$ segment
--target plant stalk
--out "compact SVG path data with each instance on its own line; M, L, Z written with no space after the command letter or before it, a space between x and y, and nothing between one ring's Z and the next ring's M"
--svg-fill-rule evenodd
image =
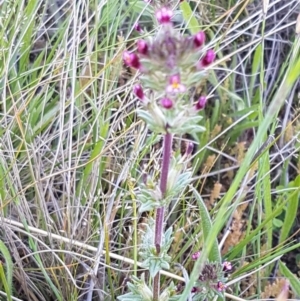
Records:
M160 181L160 188L162 195L164 199L167 188L168 176L171 156L173 136L172 134L167 132L164 136L163 149L162 165ZM154 242L156 249L157 255L159 255L161 250L162 237L163 233L164 219L164 215L165 207L163 206L156 209L155 230L155 235ZM160 293L160 272L158 272L154 278L153 287L153 300L158 301Z

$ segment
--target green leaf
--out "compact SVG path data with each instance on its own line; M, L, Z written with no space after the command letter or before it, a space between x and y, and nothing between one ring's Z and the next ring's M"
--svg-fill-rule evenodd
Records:
M283 224L283 223L280 219L274 218L273 221L273 225L278 228L281 228Z
M262 46L263 45L259 44L255 51L252 64L252 69L251 74L257 74L258 70L260 66L261 56ZM251 79L249 89L249 95L252 96L253 96L253 92L256 79L256 76L253 76Z
M292 273L288 267L286 267L286 265L280 261L279 262L279 269L280 271L283 275L285 277L289 280L291 286L294 292L296 292L298 299L300 296L300 281L298 277Z
M294 188L297 190L295 191L293 190L290 194L289 201L288 201L286 210L285 217L281 231L279 243L283 242L288 236L293 225L295 221L298 209L299 204L300 190L300 175L294 180L296 181L291 182L289 186L290 188Z
M12 293L12 288L13 268L13 264L12 259L10 253L8 249L2 241L0 239L0 251L2 254L5 260L6 268L6 272L4 276L3 270L3 266L1 262L1 266L0 277L7 295L8 300L12 300L10 296Z
M183 17L187 25L187 27L191 32L193 34L197 33L199 31L199 27L200 27L198 22L194 15L194 14L188 2L186 1L184 1L180 3L180 8L182 12Z
M7 300L10 301L12 300L11 295L11 291L10 291L11 289L8 284L5 275L2 263L0 261L0 279L4 287L4 289L6 293Z
M122 10L122 5L118 4L114 1L107 1L104 5L102 10L101 17L100 19L102 24L110 24L115 21L117 12L121 8Z
M148 17L153 18L154 14L154 10L153 7L144 1L142 0L130 0L132 1L128 1L129 5L133 11L137 13L137 14L141 14Z
M20 70L26 69L29 58L30 50L32 43L32 37L36 20L36 16L38 15L38 8L39 10L41 4L40 1L33 0L28 2L24 11L23 20L25 21L22 27L21 26L22 33L21 31L22 42L20 52L22 54L20 57Z
M262 156L260 160L261 168L260 166L259 175L259 179L261 179L262 183L262 192L258 192L260 195L260 200L262 200L265 210L265 216L267 217L272 214L272 206L271 189L270 168L270 164L269 153L267 150ZM272 220L270 220L270 222L266 224L266 227L265 227L267 235L267 249L271 249L272 247L273 230L272 227ZM279 221L280 223L280 220L276 220Z
M212 224L210 216L206 206L202 198L198 192L193 186L192 190L195 197L197 201L201 218L202 228L203 233L205 242L209 240L209 232L212 226ZM218 262L221 263L221 257L220 252L218 246L217 240L215 238L213 246L210 252L208 257L210 261L214 262Z

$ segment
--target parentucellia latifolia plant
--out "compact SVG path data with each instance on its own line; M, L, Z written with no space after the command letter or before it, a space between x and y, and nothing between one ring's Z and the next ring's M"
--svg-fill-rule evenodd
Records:
M132 276L128 286L129 292L117 298L122 301L159 301L176 300L180 298L180 293L174 282L161 292L160 287L160 270L169 268L171 259L168 253L172 240L172 228L164 229L165 219L165 210L171 202L181 191L185 190L191 179L191 172L186 169L186 162L193 149L193 143L189 144L185 154L176 157L172 155L172 144L174 135L193 134L206 129L198 124L202 118L198 111L203 110L207 101L206 96L202 96L195 102L189 96L189 91L205 77L216 56L214 50L210 49L204 50L205 34L202 30L194 35L186 35L175 29L172 22L173 12L171 8L165 6L157 9L155 15L158 26L158 30L154 36L150 36L147 40L141 39L137 41L135 52L124 51L123 58L126 65L139 71L139 83L134 86L133 92L140 102L140 107L137 111L138 116L144 120L150 130L163 136L163 150L159 185L149 176L141 186L137 198L140 203L139 212L155 210L155 220L149 219L140 249L143 267L149 270L150 279L148 285L143 274L140 278ZM199 272L199 276L190 294L190 300L211 300L217 296L221 296L226 288L224 273L232 269L229 262L220 263L207 261ZM196 260L199 256L198 251L191 259ZM135 29L141 30L138 24Z

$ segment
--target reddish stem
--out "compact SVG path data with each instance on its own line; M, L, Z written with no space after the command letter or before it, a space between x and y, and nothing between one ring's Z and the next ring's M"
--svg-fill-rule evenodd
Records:
M167 189L167 185L169 169L171 156L173 136L171 133L166 133L164 137L163 148L162 167L161 172L160 185L160 189L162 194L162 198L164 198ZM161 248L162 239L164 222L164 215L165 207L164 206L157 208L156 212L155 229L155 237L154 242L156 249L158 255L159 255ZM153 289L153 300L158 301L160 293L160 273L158 272L154 278Z

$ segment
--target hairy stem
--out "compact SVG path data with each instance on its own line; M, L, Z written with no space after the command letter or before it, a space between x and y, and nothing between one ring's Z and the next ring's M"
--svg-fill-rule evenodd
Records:
M164 198L166 192L171 155L173 136L171 133L166 133L164 137L163 148L162 167L161 171L160 186L161 193L163 198ZM164 222L164 213L165 209L162 205L162 207L157 208L156 212L155 229L155 241L154 241L156 249L157 255L159 255L161 248L162 239ZM153 289L153 300L158 301L160 293L160 273L158 272L154 278Z

